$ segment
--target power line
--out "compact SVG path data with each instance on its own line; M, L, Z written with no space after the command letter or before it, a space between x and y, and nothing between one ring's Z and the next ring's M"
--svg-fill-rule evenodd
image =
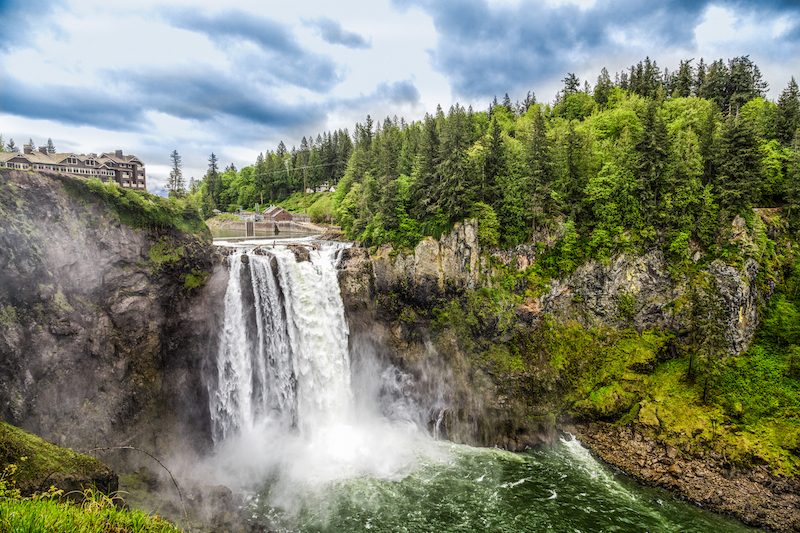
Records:
M297 170L313 168L317 168L337 165L340 163L333 162L335 163L329 163L311 166L307 165L298 167L294 167L290 169L288 168L283 170L279 170L268 172L263 172L255 174L252 174L253 177L258 176L268 175L283 172L293 172Z

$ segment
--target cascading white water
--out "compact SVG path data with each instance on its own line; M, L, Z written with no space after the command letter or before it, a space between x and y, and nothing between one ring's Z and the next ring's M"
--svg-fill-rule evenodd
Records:
M339 287L336 267L347 244L324 243L308 246L310 261L297 261L294 250L281 246L236 252L228 257L229 277L220 343L208 385L213 435L216 451L213 459L216 479L225 485L247 491L268 483L270 504L285 510L298 504L297 492L314 487L322 490L333 482L366 475L380 479L400 479L414 469L420 456L439 453L429 449L434 442L427 433L428 410L417 405L407 393L412 387L411 378L378 354L374 347L359 341L349 347L349 332Z
M252 522L269 531L505 531L585 531L601 529L625 531L738 531L735 526L716 516L698 516L699 510L664 502L639 491L600 464L573 438L563 438L555 448L518 455L494 449L476 449L430 439L439 435L449 401L437 384L449 378L438 366L415 377L397 368L369 342L356 337L348 348L348 331L335 270L336 248L311 252L311 262L297 262L292 251L278 247L261 253L235 253L229 257L230 275L215 376L208 383L216 452L201 476L232 488L242 497L242 508ZM423 402L415 401L414 389L425 391Z
M211 382L209 391L214 441L218 444L236 432L247 432L262 424L276 425L283 430L296 426L302 434L308 435L321 428L345 422L352 412L348 347L348 330L333 261L341 247L331 247L310 251L310 261L296 261L294 253L283 246L259 253L235 253L228 258L230 276L225 301L224 326L216 363L217 379Z

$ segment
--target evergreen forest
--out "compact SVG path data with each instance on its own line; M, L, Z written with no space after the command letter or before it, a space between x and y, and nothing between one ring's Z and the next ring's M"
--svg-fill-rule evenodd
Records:
M484 245L511 246L530 241L537 232L562 231L559 255L560 268L567 271L587 257L608 258L612 253L661 247L676 265L686 260L693 240L716 255L727 239L731 221L755 207L782 207L795 227L800 226L800 170L798 144L800 121L800 93L793 77L775 102L765 99L766 84L757 65L746 56L713 63L682 61L676 70L661 69L649 58L612 77L604 67L593 87L569 73L553 103L540 103L531 92L523 102L512 103L508 95L479 111L456 104L410 123L396 117L356 124L352 136L346 129L322 134L288 150L282 141L275 150L259 155L255 163L238 171L231 165L222 172L213 153L206 176L191 188L206 213L282 201L294 193L324 184L337 186L334 193L318 200L313 218L331 220L341 226L348 237L374 246L388 241L399 247L412 247L426 235L438 236L463 218L479 217Z

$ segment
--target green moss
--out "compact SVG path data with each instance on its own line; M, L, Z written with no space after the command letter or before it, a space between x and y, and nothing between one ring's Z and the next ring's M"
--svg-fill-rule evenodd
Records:
M57 291L53 297L53 302L57 309L70 312L74 310L73 308L69 303L60 286L59 286Z
M632 293L626 292L621 292L617 297L617 312L619 317L625 320L632 320L636 313L636 302L635 297Z
M188 292L200 287L204 285L207 280L211 275L198 269L193 269L192 272L188 273L184 276L184 290Z
M11 479L18 485L33 490L38 490L41 484L52 485L61 477L73 475L92 476L98 473L107 471L107 466L95 459L49 443L36 436L0 421L0 470L9 465L16 465L16 470Z
M573 408L585 415L589 415L593 418L608 419L617 419L624 413L629 412L632 408L636 401L637 397L634 393L627 391L618 383L603 386L591 392L588 398L575 402Z
M175 246L168 237L164 236L159 241L152 243L149 250L149 254L151 262L159 266L166 263L174 263L180 261L184 254L184 250L183 246Z
M17 311L15 307L11 305L4 307L0 307L0 323L8 328L14 327L17 323L18 319Z

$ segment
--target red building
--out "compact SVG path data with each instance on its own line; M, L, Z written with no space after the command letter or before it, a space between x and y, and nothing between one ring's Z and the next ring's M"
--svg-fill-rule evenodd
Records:
M272 205L263 211L263 213L265 220L274 222L281 221L293 221L293 215L281 207L276 205Z

